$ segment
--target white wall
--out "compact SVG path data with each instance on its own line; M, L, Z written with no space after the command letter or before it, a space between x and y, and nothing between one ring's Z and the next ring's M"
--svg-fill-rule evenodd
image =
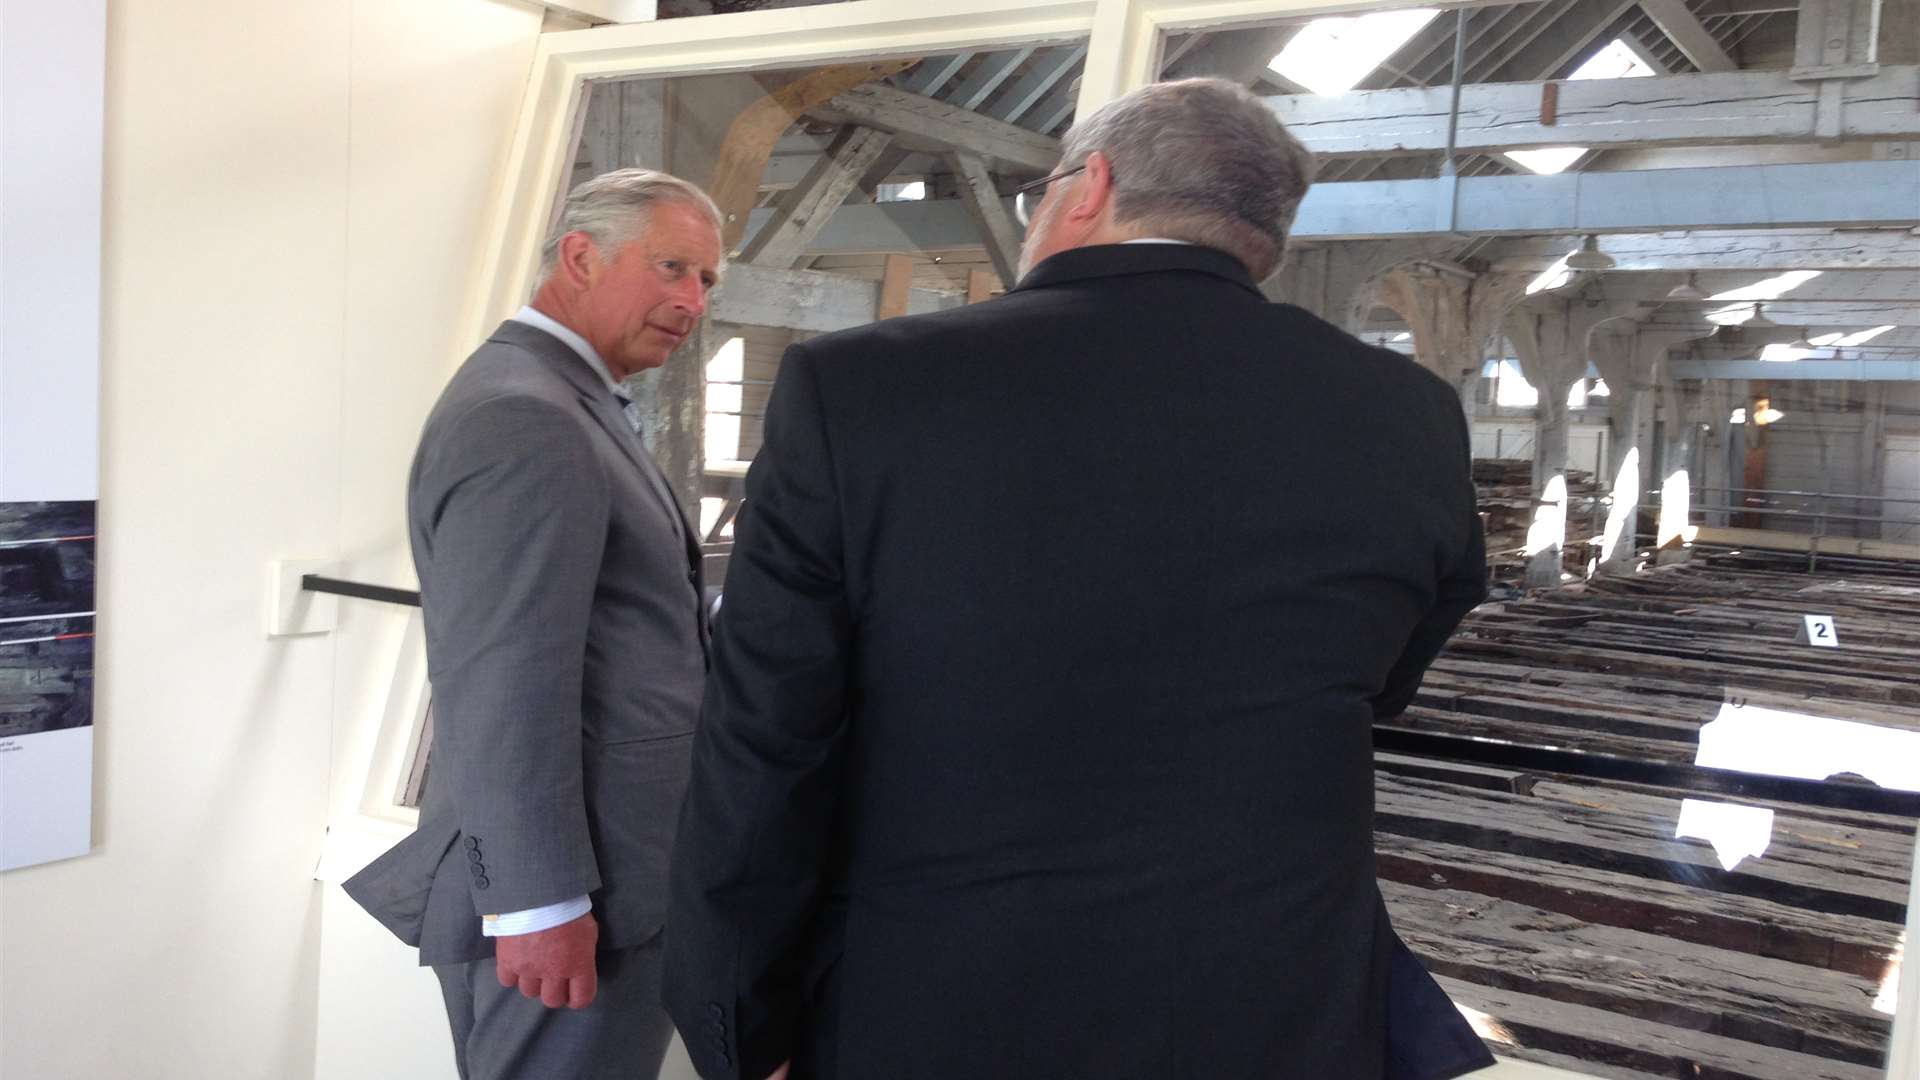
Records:
M277 556L340 555L349 573L393 581L406 572L401 542L403 473L422 416L465 344L450 336L472 269L475 229L506 148L541 18L538 8L502 0L342 0L297 4L236 0L142 0L109 8L104 224L98 758L93 855L0 876L0 1075L39 1080L307 1078L321 1059L330 1075L363 1078L450 1075L450 1053L430 979L374 925L311 880L330 803L336 727L346 733L382 691L397 631L394 616L348 603L334 635L271 641L261 631L264 565Z

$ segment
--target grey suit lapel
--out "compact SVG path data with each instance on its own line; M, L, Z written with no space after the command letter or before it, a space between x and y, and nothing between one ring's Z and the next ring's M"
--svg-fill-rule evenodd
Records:
M587 402L594 416L635 463L648 481L648 485L663 504L663 508L679 522L683 535L691 534L691 529L679 505L658 466L610 394L603 393L588 398Z
M658 467L621 411L610 390L600 376L570 346L542 330L510 319L497 329L490 339L523 348L550 361L550 368L575 390L590 413L646 479L650 488L679 526L686 540L689 557L698 567L699 547L692 527Z

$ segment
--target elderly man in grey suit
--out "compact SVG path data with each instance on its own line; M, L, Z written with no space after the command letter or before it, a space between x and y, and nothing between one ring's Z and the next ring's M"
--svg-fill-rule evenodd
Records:
M621 386L626 376L661 365L701 319L722 263L720 212L698 187L659 172L626 169L590 180L572 192L543 253L543 280L530 305L498 328L456 374L429 417L409 480L409 531L421 586L435 721L430 774L418 832L347 883L347 891L435 968L448 1008L461 1077L470 1079L655 1077L673 1029L659 1001L665 876L706 665L698 539L641 440L640 419Z

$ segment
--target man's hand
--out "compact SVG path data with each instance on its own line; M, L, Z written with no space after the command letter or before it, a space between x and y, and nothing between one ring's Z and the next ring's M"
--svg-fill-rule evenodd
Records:
M517 986L524 997L540 999L548 1008L586 1008L598 992L595 956L598 934L597 922L590 913L556 927L529 934L495 937L497 978L503 987Z

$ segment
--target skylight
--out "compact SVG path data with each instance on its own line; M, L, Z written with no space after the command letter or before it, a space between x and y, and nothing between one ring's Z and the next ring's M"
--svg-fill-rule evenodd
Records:
M1797 348L1792 345L1775 343L1764 346L1759 357L1762 361L1789 362L1814 356L1823 351L1850 348L1864 344L1897 327L1891 325L1884 325L1853 333L1835 332L1808 337L1806 342L1815 348Z
M1574 273L1567 265L1567 256L1562 256L1529 283L1525 290L1525 294L1530 296L1542 291L1547 291L1560 288L1572 280Z
M1865 344L1882 335L1895 329L1896 325L1882 325L1851 334L1835 335L1833 340L1812 339L1812 343L1825 346L1850 348Z
M1568 76L1569 80L1612 79L1646 77L1656 73L1620 39L1616 38ZM1587 152L1586 147L1561 147L1507 152L1505 156L1537 174L1556 174L1565 170Z
M1706 313L1705 318L1719 325L1743 325L1753 317L1755 303L1775 300L1820 275L1822 271L1790 271L1735 289L1714 294L1708 299L1728 305Z
M1271 70L1317 94L1341 94L1353 88L1439 14L1436 9L1413 9L1372 13L1353 17L1331 17L1314 20L1294 36L1269 65Z
M1526 380L1516 364L1510 359L1499 361L1496 389L1496 404L1505 407L1531 408L1538 404L1538 393Z

